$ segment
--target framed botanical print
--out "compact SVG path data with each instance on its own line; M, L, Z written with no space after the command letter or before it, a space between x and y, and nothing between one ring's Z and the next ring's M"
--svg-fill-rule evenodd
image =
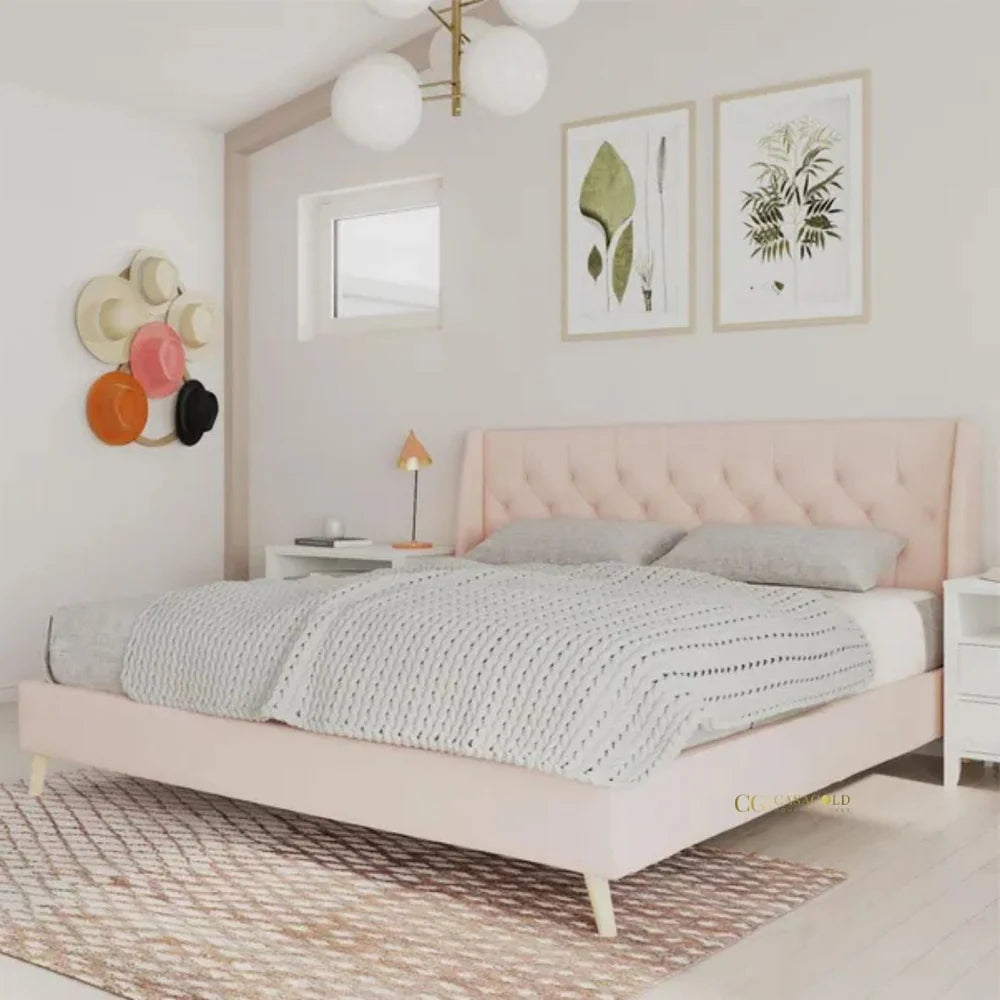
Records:
M564 241L563 246L563 340L581 340L692 331L695 308L693 253L694 103L686 103L564 125L563 172Z
M718 97L715 105L715 325L718 331L867 321L869 314L869 76L865 72Z

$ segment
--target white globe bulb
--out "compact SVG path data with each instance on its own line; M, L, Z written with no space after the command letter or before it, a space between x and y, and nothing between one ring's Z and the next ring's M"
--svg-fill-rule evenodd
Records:
M501 6L511 19L523 27L534 30L543 30L554 26L568 19L575 11L579 4L579 0L501 0Z
M512 116L521 114L531 109L543 97L548 81L548 60L540 43L523 29L511 26L493 27L469 46L464 62L465 88L471 98L487 109L499 115Z
M435 80L450 79L452 68L452 34L448 28L442 27L433 36L430 44L429 59L429 64ZM463 51L467 49L469 44L482 36L493 27L490 24L480 19L473 17L465 17L462 22L463 34L470 38L470 43L463 42Z
M376 12L385 16L396 18L412 18L423 12L427 12L428 0L366 0L367 5Z
M399 148L413 136L420 124L423 107L418 74L411 64L398 55L387 53L367 57L349 67L337 80L331 94L331 115L341 131L354 142L374 150L387 151Z

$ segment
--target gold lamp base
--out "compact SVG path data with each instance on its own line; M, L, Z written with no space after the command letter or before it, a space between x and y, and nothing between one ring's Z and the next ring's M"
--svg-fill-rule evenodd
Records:
M428 542L417 541L410 541L393 543L392 547L395 549L406 550L421 550L433 548L433 544Z

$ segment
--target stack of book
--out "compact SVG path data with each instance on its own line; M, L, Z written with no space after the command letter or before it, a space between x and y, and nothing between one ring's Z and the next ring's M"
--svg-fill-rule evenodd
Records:
M315 537L301 537L294 540L296 545L307 547L346 548L351 548L369 546L373 544L371 539L360 537L347 537L333 538L321 536Z

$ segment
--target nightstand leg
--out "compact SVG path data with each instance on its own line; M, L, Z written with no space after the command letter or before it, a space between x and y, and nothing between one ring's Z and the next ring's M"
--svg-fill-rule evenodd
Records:
M961 757L957 755L945 753L943 761L943 787L956 787L959 782L961 771Z
M32 760L31 770L29 782L29 796L34 797L40 797L43 791L45 783L48 765L48 758L43 755L35 755Z

